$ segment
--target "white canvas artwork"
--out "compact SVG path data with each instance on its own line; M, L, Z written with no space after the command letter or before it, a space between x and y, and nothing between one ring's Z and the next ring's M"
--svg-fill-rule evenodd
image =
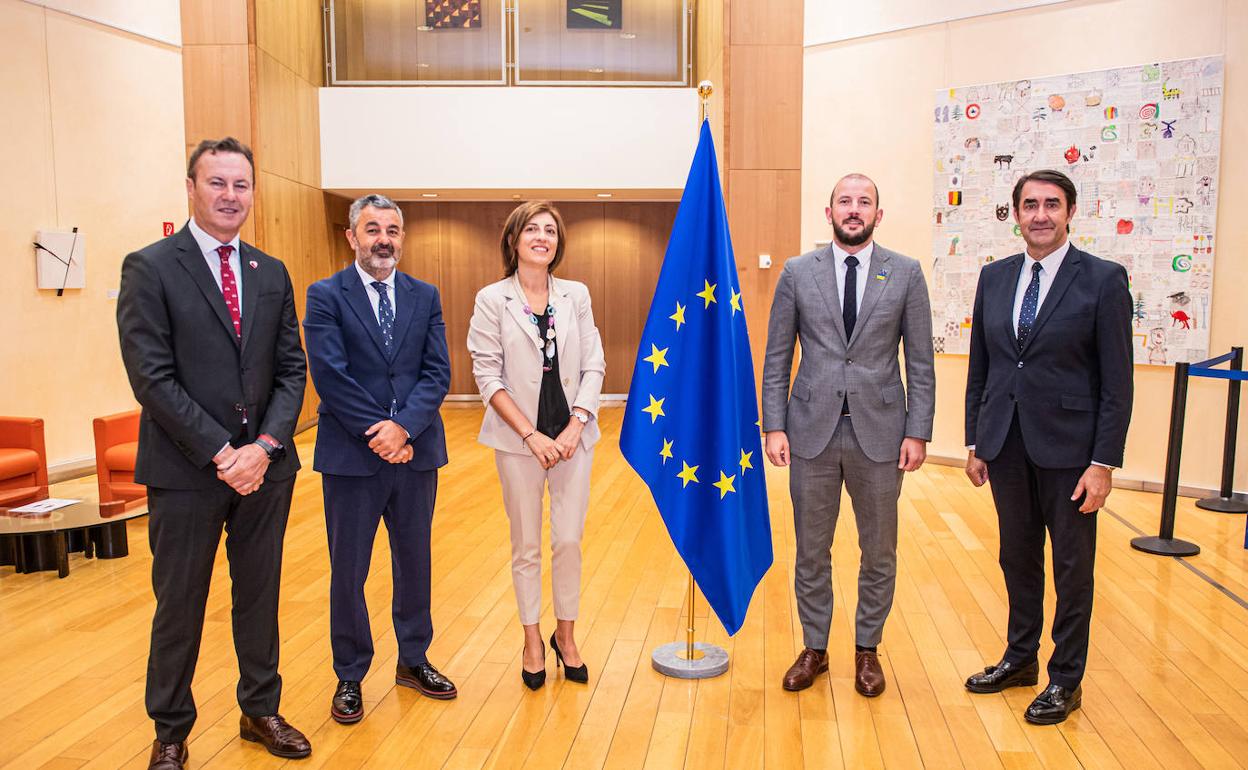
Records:
M934 345L938 353L968 353L973 300L980 269L989 262L1021 252L1025 248L1012 215L1011 194L1016 179L1026 172L1050 167L1068 174L1078 187L1077 211L1071 222L1071 243L1088 253L1123 264L1130 276L1136 364L1165 364L1208 357L1224 73L1223 57L1218 56L944 90L936 94L934 118L934 209L932 291Z

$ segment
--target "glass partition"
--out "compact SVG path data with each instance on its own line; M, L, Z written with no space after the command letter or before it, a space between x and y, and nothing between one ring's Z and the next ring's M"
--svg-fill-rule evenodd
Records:
M330 85L628 85L689 86L689 56L690 9L688 0L330 0L327 19Z
M334 0L330 3L331 53L329 82L333 85L407 84L420 85L485 84L502 85L506 83L506 29L505 0Z
M617 85L688 85L687 60L688 12L685 0L517 0L514 32L515 83L529 85L589 84L598 83Z

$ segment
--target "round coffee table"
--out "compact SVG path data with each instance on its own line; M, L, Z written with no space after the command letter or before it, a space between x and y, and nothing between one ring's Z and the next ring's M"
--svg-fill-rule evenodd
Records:
M18 573L29 573L56 569L61 579L69 574L68 556L69 552L82 552L86 558L120 558L129 554L126 521L147 514L146 498L126 504L121 502L101 504L87 500L46 513L32 514L13 513L9 508L0 508L0 565L14 565Z

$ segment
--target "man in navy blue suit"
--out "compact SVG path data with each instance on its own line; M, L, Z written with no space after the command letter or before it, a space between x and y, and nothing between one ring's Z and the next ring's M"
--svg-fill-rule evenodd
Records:
M1000 662L966 679L968 691L991 694L1012 687L1038 684L1038 649L1043 620L1045 530L1051 538L1057 603L1052 632L1055 648L1048 665L1049 684L1026 709L1025 720L1038 724L1058 724L1081 705L1081 681L1086 665L1092 605L1097 513L1111 491L1113 468L1121 466L1133 399L1132 304L1124 267L1081 251L1068 242L1068 223L1076 209L1076 186L1063 173L1043 169L1020 178L1012 194L1015 214L1027 251L983 267L974 303L966 396L967 475L977 487L990 480L1000 528L1000 558L1009 600L1007 648Z
M304 325L310 372L321 400L313 469L321 473L331 564L330 608L333 661L339 683L331 705L331 717L343 724L359 722L364 712L360 685L374 653L364 588L379 520L385 520L390 543L393 583L392 617L399 651L396 682L436 699L456 698L456 687L430 664L426 656L433 632L430 610L430 533L437 486L437 469L447 463L444 428L438 411L450 385L450 365L438 289L396 270L404 237L402 212L392 200L380 195L367 195L352 203L346 237L357 257L352 265L308 288Z

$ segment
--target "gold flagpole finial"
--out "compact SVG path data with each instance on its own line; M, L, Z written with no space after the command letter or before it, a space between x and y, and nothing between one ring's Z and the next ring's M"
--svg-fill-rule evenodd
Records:
M701 100L702 108L702 119L705 120L709 117L709 101L714 91L713 83L709 80L702 80L697 87L698 93Z

